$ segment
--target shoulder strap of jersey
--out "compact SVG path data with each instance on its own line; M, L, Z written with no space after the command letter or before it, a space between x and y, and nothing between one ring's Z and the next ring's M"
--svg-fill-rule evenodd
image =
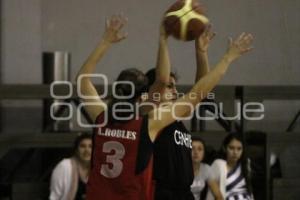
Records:
M140 139L138 147L137 159L135 173L138 174L139 174L144 171L147 167L151 158L153 151L153 144L150 138L148 130L148 115L145 115L142 120L142 124L140 132Z

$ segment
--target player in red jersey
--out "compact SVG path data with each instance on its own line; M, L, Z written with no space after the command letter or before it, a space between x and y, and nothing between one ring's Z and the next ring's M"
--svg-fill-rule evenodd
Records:
M105 113L105 104L98 96L97 92L90 79L81 75L93 74L97 63L102 57L111 44L118 42L126 38L126 34L121 34L121 28L125 25L127 20L122 16L114 16L106 22L106 30L100 43L88 58L78 73L77 82L80 78L80 91L82 95L93 97L91 98L83 98L84 107L95 124L106 124L95 128L93 140L94 144L92 160L92 168L87 189L87 199L136 200L148 200L152 199L151 183L152 181L152 145L147 131L148 127L148 123L147 118L139 118L131 120L116 120L113 114L117 113L122 117L127 114L112 111L113 105L120 103L118 98L113 98ZM121 72L117 80L120 81L130 81L133 85L135 90L132 97L123 101L123 103L129 103L133 104L140 96L147 84L147 80L143 73L135 69L128 69ZM117 84L115 93L120 96L128 95L132 90L131 86L124 84ZM103 123L108 119L108 124ZM108 117L107 113L111 114Z
M181 104L189 104L192 106L178 106L174 107L174 104L155 108L149 112L146 116L140 117L138 109L135 105L140 105L141 100L141 96L145 89L147 84L147 78L139 70L133 69L128 69L121 72L117 80L120 81L115 88L115 95L107 106L100 98L93 84L87 74L93 74L97 64L111 45L124 39L126 35L121 33L121 29L125 25L127 20L122 16L114 16L107 21L105 32L101 41L78 72L79 87L81 94L85 96L82 100L85 104L85 109L98 126L95 130L94 137L92 164L91 173L89 177L87 192L87 200L148 200L151 188L149 179L151 171L152 143L160 131L173 122L179 117L185 116L193 111L196 104L200 102L210 90L211 91L225 73L230 63L241 55L241 51L238 49L239 45L230 49L218 65L204 77L194 85L189 93L175 101L174 103ZM162 73L170 74L169 68L166 68ZM250 45L245 43L243 49ZM173 109L174 113L169 111Z

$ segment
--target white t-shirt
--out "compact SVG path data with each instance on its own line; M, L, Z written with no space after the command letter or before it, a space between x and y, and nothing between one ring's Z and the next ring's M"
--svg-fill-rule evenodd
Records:
M209 165L202 163L201 162L200 167L199 173L196 177L195 175L193 182L191 186L191 190L194 196L195 200L200 200L200 196L201 192L204 188L207 181L209 181L214 180L212 174L211 168Z

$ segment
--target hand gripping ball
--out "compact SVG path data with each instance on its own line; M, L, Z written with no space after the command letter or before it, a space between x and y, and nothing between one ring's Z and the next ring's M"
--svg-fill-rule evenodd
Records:
M166 12L164 21L164 25L167 35L171 35L180 40L187 41L193 40L201 35L204 31L209 22L208 18L204 14L204 10L200 3L194 0L179 0L173 4Z

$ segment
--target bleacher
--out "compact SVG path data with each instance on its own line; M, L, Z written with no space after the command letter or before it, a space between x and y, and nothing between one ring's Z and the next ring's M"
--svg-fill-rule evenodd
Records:
M233 130L237 128L243 135L248 144L247 149L252 160L254 173L254 189L258 200L297 200L300 196L300 190L298 186L300 178L300 133L292 131L297 121L296 116L291 123L288 130L284 132L269 132L263 133L260 131L249 132L245 127L246 120L242 118L240 121L235 122L217 122L225 130L219 131L214 131L206 130L205 122L192 120L191 129L194 135L203 137L212 150L218 150L222 140L227 133L228 129ZM47 199L48 193L48 185L51 172L56 163L64 157L70 155L70 147L76 135L77 131L72 129L69 133L55 132L45 132L41 130L32 130L32 132L23 132L10 134L1 131L0 138L0 199ZM243 103L254 99L261 102L267 99L286 100L300 100L300 87L277 86L263 87L254 86L248 87L220 86L215 89L216 96L216 100L221 101L232 101L237 100ZM0 100L4 100L18 99L22 100L35 99L51 99L49 92L50 85L2 85L0 88ZM280 164L279 168L272 169L270 165L271 153L275 153L278 157ZM65 93L65 87L58 87L58 93ZM181 86L178 91L185 91L189 86ZM77 95L73 95L70 100L76 99ZM224 127L224 123L229 125ZM100 85L97 89L101 90Z

